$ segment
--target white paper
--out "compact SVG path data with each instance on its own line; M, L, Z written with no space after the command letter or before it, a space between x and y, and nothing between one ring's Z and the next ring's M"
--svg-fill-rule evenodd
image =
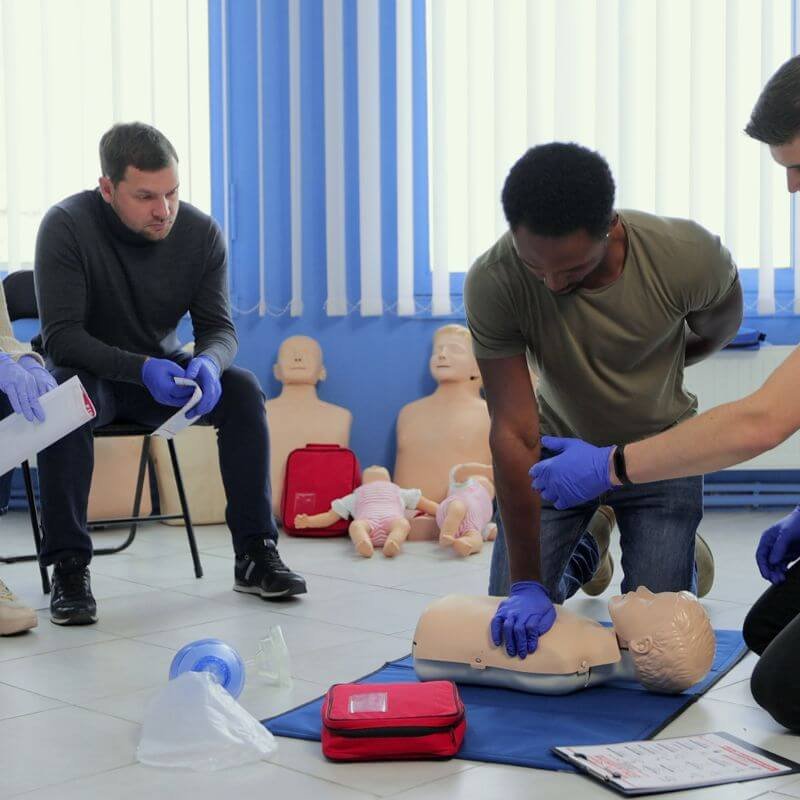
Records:
M156 436L160 436L166 439L171 439L181 431L198 421L199 417L187 418L186 413L197 405L200 401L202 397L202 391L199 385L193 380L178 377L174 378L175 384L186 386L193 386L194 390L192 395L185 405L176 413L164 422L152 435Z
M620 788L624 791L665 790L721 784L777 775L793 771L792 767L782 762L773 760L770 755L726 734L709 733L703 735L621 743L610 745L566 747L555 748L556 752L567 756L569 760L583 767L587 772Z
M69 380L43 395L39 399L46 418L43 422L29 422L18 412L0 420L0 475L4 474L95 417L96 412L89 397L77 376L73 376Z

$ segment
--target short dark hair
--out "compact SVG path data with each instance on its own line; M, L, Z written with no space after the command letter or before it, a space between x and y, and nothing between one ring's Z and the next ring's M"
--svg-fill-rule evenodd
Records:
M178 163L178 157L174 147L162 133L152 126L138 122L117 123L102 136L99 146L99 151L102 173L116 185L123 180L128 165L144 171L156 171L169 166L171 159Z
M505 215L512 230L522 225L536 235L555 237L564 236L582 229L595 238L601 238L607 234L613 218L615 183L608 164L600 154L574 143L553 142L531 148L513 165L506 179L502 192L502 202Z
M745 130L750 137L769 145L784 145L800 134L800 56L795 56L784 63L771 77L760 94Z

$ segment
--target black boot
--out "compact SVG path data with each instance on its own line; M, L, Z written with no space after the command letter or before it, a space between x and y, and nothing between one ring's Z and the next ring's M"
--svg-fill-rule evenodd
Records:
M236 557L234 591L257 594L266 599L274 599L306 593L307 589L305 579L293 572L282 562L275 543L271 540L256 540L246 552Z
M97 622L96 603L91 591L90 575L86 559L79 556L75 556L56 563L53 571L50 609L52 622L61 625L87 625Z

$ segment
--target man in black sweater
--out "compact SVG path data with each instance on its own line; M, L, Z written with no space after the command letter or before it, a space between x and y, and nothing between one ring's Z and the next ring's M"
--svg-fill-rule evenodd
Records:
M97 617L88 568L93 547L87 531L87 505L93 467L93 428L118 420L158 426L187 401L193 389L175 382L175 378L191 378L202 388L203 398L191 413L217 428L220 466L227 499L226 518L235 547L235 589L269 599L306 593L306 582L283 563L276 548L277 532L270 510L269 447L263 392L254 374L232 365L238 344L230 313L227 279L227 258L223 235L213 219L187 203L179 204L178 157L172 145L158 130L140 123L114 125L100 140L100 188L75 194L49 209L42 222L36 243L35 274L44 350L48 366L60 384L77 373L96 406L97 418L38 455L44 539L40 562L54 565L51 610L52 622L65 625L94 623ZM195 343L194 358L180 350L175 328L187 312L191 315Z

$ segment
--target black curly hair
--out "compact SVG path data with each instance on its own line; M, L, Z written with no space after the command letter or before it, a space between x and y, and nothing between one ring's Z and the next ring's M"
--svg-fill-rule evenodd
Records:
M766 144L780 146L788 143L800 134L800 56L795 56L784 63L769 80L763 89L757 101L745 130L750 137Z
M512 230L522 225L533 234L558 238L584 229L591 236L599 239L607 234L614 215L615 183L608 164L600 154L574 143L553 142L531 148L513 165L506 179L501 196L505 216Z

